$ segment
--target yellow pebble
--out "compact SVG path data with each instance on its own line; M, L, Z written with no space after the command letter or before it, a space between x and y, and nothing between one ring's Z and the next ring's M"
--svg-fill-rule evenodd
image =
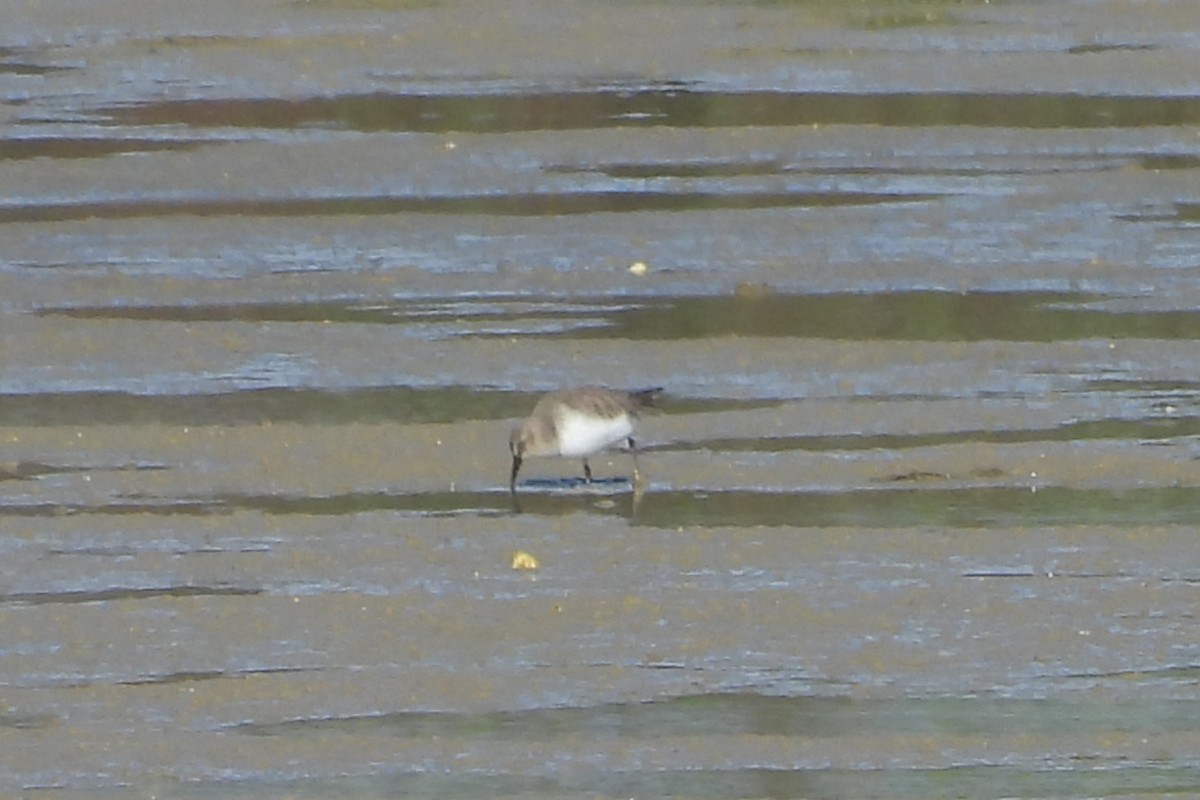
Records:
M514 553L512 560L512 568L519 570L536 570L540 566L538 560L532 555L524 551L518 551Z

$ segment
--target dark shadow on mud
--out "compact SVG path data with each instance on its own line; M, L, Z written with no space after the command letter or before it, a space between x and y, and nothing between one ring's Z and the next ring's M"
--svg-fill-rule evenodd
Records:
M164 151L181 152L192 150L210 142L183 140L136 138L99 138L52 136L0 139L0 160L24 160L36 158L68 159L87 158L100 158L115 155Z
M161 424L186 426L219 425L256 425L265 423L296 422L311 424L383 423L419 424L519 418L527 414L542 393L463 386L420 388L397 386L352 388L344 390L278 387L204 394L141 394L117 391L50 392L27 394L0 394L0 419L7 426L45 426L87 424ZM165 469L159 464L89 468L81 465L53 465L24 462L0 466L0 480L29 479L43 474L111 469ZM778 404L778 400L695 398L670 399L672 413L691 413L760 408Z
M112 587L94 590L74 590L50 592L23 592L0 594L0 604L38 605L59 604L97 603L112 601L136 600L166 597L227 596L239 596L260 594L262 589L226 586L172 585L160 587Z
M576 191L533 193L496 193L443 196L399 194L395 195L322 198L259 198L129 199L118 197L96 202L30 203L0 207L0 223L59 222L86 219L124 219L177 216L213 217L220 216L279 217L356 215L361 216L402 214L477 215L549 217L602 213L633 213L658 211L737 210L781 208L812 208L923 202L939 199L945 195L930 193L878 192L822 192L800 191L770 192L692 192L632 191L615 189L611 191Z
M1200 310L1140 308L1132 297L1115 306L1113 297L1076 292L949 291L847 292L808 294L775 293L768 287L748 286L733 294L712 296L636 297L549 297L500 295L473 298L399 300L388 303L343 302L77 306L40 309L38 315L84 318L177 321L266 321L460 326L437 328L437 336L557 336L576 339L686 340L726 336L787 337L839 340L986 341L1054 342L1095 338L1179 340L1200 339Z
M725 737L734 742L759 737L792 739L800 753L804 742L836 738L867 740L907 735L929 740L992 743L975 754L969 767L922 767L907 763L892 767L729 767L697 765L687 770L658 769L549 771L548 777L524 777L500 771L476 776L435 776L414 772L369 778L373 794L440 794L463 798L552 794L618 797L810 797L815 798L868 797L919 798L1106 795L1128 792L1166 792L1197 786L1194 771L1186 766L1126 766L1119 769L1059 770L1013 761L1012 742L1031 739L1074 741L1078 735L1107 731L1119 736L1187 735L1195 730L1196 701L1154 700L1149 703L945 698L866 700L766 696L745 692L664 699L656 702L469 714L418 711L234 726L229 730L253 736L311 738L334 736L392 736L399 740L462 740L466 747L518 741L533 747L552 747L555 742L591 741L600 760L614 750L654 747L653 742ZM305 796L367 790L361 780L328 779L269 784L272 795L287 789ZM1109 757L1087 755L1100 765ZM252 780L253 789L269 788Z
M1036 700L979 700L975 698L879 699L774 696L752 693L698 695L635 703L614 703L588 708L569 707L473 714L450 712L408 711L323 719L302 719L270 724L242 723L228 730L256 736L305 736L325 731L386 733L400 738L457 737L498 740L551 740L563 736L650 739L680 735L719 736L790 736L837 737L893 731L918 733L922 731L999 736L1009 733L1048 734L1109 729L1117 725L1123 730L1194 731L1200 702L1193 700L1158 700L1148 703L1100 703ZM634 664L632 668L654 668L654 664Z
M549 91L500 91L481 93L375 93L294 99L276 98L160 101L101 108L96 112L117 125L257 128L264 129L323 128L362 131L499 133L539 130L570 130L615 127L715 127L863 125L893 127L968 126L1002 128L1122 128L1200 124L1200 104L1191 96L1124 96L1069 93L867 92L856 93L760 91L734 92L708 91L696 85L673 84Z
M319 668L303 667L268 667L264 668L237 670L197 670L150 674L119 681L117 685L135 686L181 684L224 679L238 679L254 675L267 675L301 673L319 671Z
M534 515L557 516L584 513L625 518L635 525L661 528L753 526L894 528L921 527L974 528L1069 525L1159 525L1200 523L1200 487L1165 487L1109 490L1019 486L938 487L933 479L840 492L817 492L676 490L608 493L555 491L542 493L519 490L516 504L507 490L418 493L358 492L318 497L277 495L227 494L181 498L128 497L97 505L32 504L0 505L0 517L77 515L217 515L249 510L275 515L333 516L381 513L409 514L427 517ZM172 589L118 590L168 592ZM15 599L26 602L36 599L24 596Z
M1176 416L1172 415L1068 422L1051 428L981 429L912 434L868 434L814 435L703 439L657 447L645 447L646 452L704 450L728 452L829 452L833 451L898 450L967 443L1006 444L1130 439L1145 444L1174 445L1181 437L1200 437L1200 416ZM971 471L971 477L1003 477L1003 473L996 473L992 468L981 466ZM1196 398L1190 395L1189 403L1196 404Z

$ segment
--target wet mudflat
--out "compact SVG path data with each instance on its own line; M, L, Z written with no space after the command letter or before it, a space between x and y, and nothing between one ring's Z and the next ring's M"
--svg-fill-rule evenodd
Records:
M0 793L33 797L1072 797L1200 793L1200 550L1200 182L1200 10L1175 2L560 3L346 2L50 3L10 8L0 38ZM667 390L639 433L647 491L630 491L628 455L594 457L595 484L580 484L578 462L530 458L517 500L508 495L507 430L547 389L587 382ZM536 558L536 570L513 569L517 552Z

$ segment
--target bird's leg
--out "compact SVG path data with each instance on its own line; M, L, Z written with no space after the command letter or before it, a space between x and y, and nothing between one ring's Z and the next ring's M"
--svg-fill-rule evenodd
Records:
M584 470L585 478L586 482L590 484L593 480L591 469L587 459L585 457L582 461Z
M633 484L636 486L641 484L641 476L638 464L637 455L637 449L635 440L631 437L627 439L633 462Z
M516 494L516 482L519 470L522 463L522 458L517 455L513 455L512 467L510 477L510 492L514 497Z

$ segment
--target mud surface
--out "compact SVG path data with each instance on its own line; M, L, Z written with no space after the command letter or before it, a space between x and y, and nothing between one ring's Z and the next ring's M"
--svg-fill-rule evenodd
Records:
M33 797L1092 797L1200 794L1200 574L1195 530L1200 519L1200 8L1174 2L413 2L401 0L41 2L0 5L0 593L0 794ZM592 458L598 481L582 485L577 461L529 459L517 501L508 496L507 429L548 389L583 383L667 388L639 432L647 491L634 496L626 454Z

